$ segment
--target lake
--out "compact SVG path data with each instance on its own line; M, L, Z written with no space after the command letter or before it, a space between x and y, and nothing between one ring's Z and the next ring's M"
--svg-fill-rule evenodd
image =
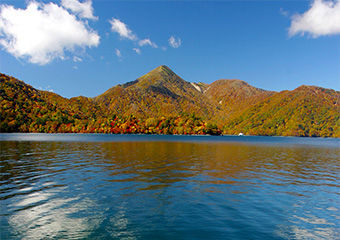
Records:
M0 229L1 239L260 239L340 239L340 139L236 136L182 136L71 134L0 134L1 154L1 181L0 190L1 212Z

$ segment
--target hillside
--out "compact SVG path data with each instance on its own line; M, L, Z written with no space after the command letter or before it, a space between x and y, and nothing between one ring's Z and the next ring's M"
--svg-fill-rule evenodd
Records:
M274 94L270 97L264 99L256 104L245 109L229 118L227 123L224 127L224 134L235 134L242 131L245 134L249 134L289 136L332 137L340 137L340 96L339 92L330 89L326 89L314 86L301 86L292 91L284 91Z
M1 111L1 132L55 132L59 128L63 129L81 121L86 120L91 118L95 119L108 114L107 110L94 103L89 99L85 97L79 97L68 99L64 98L57 94L50 92L38 90L20 80L14 78L0 73L1 87L1 92L0 97L1 103L0 107Z
M138 118L131 114L123 115L108 109L110 108L105 105L105 101L99 102L94 99L83 97L77 97L69 99L64 98L54 93L38 90L13 77L8 76L4 74L0 74L1 87L0 96L1 122L1 132L26 132L65 133L133 133L170 134L220 134L221 132L214 124L204 121L201 117L183 112L177 115L167 115L160 117L145 116ZM121 98L118 95L113 98Z
M94 101L99 104L104 104L112 112L122 115L133 115L144 118L149 117L175 116L185 112L189 114L194 114L208 118L210 118L215 115L220 111L214 102L207 98L191 84L185 81L177 75L169 68L165 66L160 66L134 81L121 85L115 86L104 93L94 98Z
M274 92L256 88L243 81L235 79L231 80L221 79L223 80L218 80L209 85L206 85L206 89L203 94L210 98L219 104L223 108L224 112L224 116L229 116L234 113L258 102L274 94Z
M241 132L250 135L262 135L330 137L340 137L340 92L313 86L301 86L292 91L274 92L256 88L241 80L219 80L209 84L187 82L174 73L171 69L165 66L161 66L131 82L115 86L95 98L79 97L68 99L54 93L38 90L13 77L4 74L0 74L1 86L0 103L1 115L1 132L90 132L115 133L192 134L237 134Z

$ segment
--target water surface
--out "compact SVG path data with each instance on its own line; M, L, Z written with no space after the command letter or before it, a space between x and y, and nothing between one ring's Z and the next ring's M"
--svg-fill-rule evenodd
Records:
M0 197L1 208L0 229L1 239L207 239L340 239L340 208L339 139L265 137L211 136L169 136L78 134L0 134L1 154L1 174Z

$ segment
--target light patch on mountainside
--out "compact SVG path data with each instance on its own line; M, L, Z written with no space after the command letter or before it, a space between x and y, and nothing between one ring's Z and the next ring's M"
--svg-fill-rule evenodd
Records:
M192 83L191 81L191 85L196 88L199 92L202 92L202 89L200 88L201 87L196 84L197 83Z

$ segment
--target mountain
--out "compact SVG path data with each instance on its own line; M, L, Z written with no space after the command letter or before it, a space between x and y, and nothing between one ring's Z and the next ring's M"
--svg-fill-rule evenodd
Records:
M86 97L79 97L68 99L64 98L57 94L51 92L38 90L27 84L13 77L8 76L4 74L0 74L1 86L0 94L1 124L1 131L10 132L41 132L49 131L54 132L58 128L68 124L73 124L82 120L86 120L91 118L95 119L101 116L109 114L107 110L102 108ZM50 128L46 129L46 124Z
M314 86L301 86L292 91L274 92L256 88L243 81L222 79L209 84L187 82L174 73L171 69L165 66L159 67L131 82L113 87L97 97L89 98L82 96L68 99L51 92L37 90L24 82L4 74L0 74L1 86L0 92L1 108L1 132L92 132L115 133L147 133L180 134L236 134L241 133L253 135L306 136L340 137L340 93L331 89L326 89Z
M233 114L239 110L243 109L248 106L255 104L260 101L268 97L273 95L275 92L263 90L263 89L256 88L243 81L234 79L233 80L221 79L223 80L218 80L209 85L206 85L203 93L215 102L217 102L224 110L224 115L229 115Z
M138 117L160 117L166 115L174 116L184 112L210 118L216 114L219 110L212 100L206 98L199 90L197 90L191 83L187 82L174 73L171 69L166 66L160 66L134 81L113 87L104 93L94 98L94 102L105 105L111 111L123 115L128 115L132 114Z
M292 91L283 91L272 95L247 108L243 109L239 113L234 115L229 118L227 123L224 127L224 133L229 134L235 134L241 132L252 135L252 134L269 135L289 136L332 137L340 137L340 93L331 89L326 89L314 86L301 86Z

